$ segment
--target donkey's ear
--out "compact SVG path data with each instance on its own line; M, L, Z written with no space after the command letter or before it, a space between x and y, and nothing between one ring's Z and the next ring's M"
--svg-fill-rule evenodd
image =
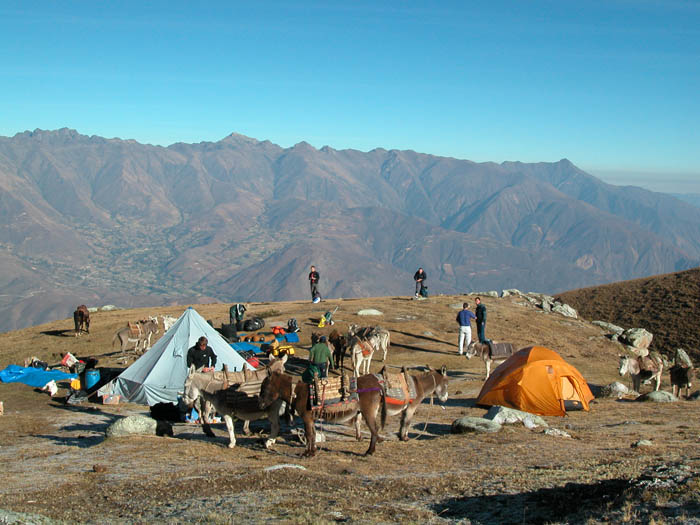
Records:
M190 377L194 374L196 369L194 365L195 364L191 365L190 366L188 370L188 377Z
M287 362L288 356L288 355L289 354L285 353L280 360L282 360L281 361L283 365Z
M446 376L447 374L447 372L446 365L443 365L441 369L441 375Z

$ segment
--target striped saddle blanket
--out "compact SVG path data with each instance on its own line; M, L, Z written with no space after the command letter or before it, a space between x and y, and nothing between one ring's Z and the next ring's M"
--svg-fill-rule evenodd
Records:
M384 385L385 391L386 403L393 405L405 405L411 403L417 396L414 378L409 375L402 373L385 373L383 374L374 374L380 383Z
M347 411L360 400L357 391L357 378L354 376L341 376L337 377L319 379L309 385L310 398L309 401L312 410L319 411L326 413L338 413Z

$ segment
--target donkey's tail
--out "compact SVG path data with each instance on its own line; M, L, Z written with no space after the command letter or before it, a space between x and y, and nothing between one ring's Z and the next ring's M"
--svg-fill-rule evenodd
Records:
M118 337L119 336L119 332L117 332L113 337L111 344L112 348L114 347L114 343L115 341Z

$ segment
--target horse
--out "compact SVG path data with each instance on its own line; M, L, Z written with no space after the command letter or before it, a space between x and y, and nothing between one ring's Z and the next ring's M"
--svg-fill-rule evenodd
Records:
M114 342L119 338L122 354L130 343L135 343L135 350L138 351L142 345L144 351L150 347L151 337L159 332L159 327L158 323L151 320L146 321L139 321L136 325L138 328L139 334L135 337L133 337L131 329L129 326L124 327L118 330L114 335L112 341L112 347L114 347Z
M74 332L76 338L81 334L83 330L89 334L90 317L89 312L87 306L83 304L78 306L74 312L73 316L75 329Z
M492 357L490 348L488 344L472 341L468 346L465 352L466 359L470 359L475 356L479 357L484 361L486 369L486 374L485 381L489 378L491 371L491 367L493 363L499 364L506 360L514 353L514 349L513 345L502 347L505 349L503 355Z
M428 366L428 371L420 375L408 375L408 379L412 381L415 386L416 397L405 402L399 405L387 402L387 415L390 416L401 414L401 420L399 434L400 441L408 441L408 430L415 412L425 398L435 394L442 403L446 402L448 398L448 379L445 365L438 371ZM384 368L380 374L367 376L370 378L366 383L368 388L375 388L379 386L384 390L386 389L385 370Z
M655 390L658 391L660 386L663 369L663 360L658 356L650 354L648 356L642 357L635 357L620 355L619 370L619 375L622 376L628 374L632 377L633 388L636 392L640 392L641 381L644 380L646 384L655 379L656 383Z
M223 417L229 434L229 441L228 448L234 448L236 444L233 417L244 421L244 433L248 436L250 421L267 418L270 422L270 435L265 441L265 448L270 449L275 443L280 431L280 424L279 417L283 409L283 400L271 403L263 409L259 408L258 396L241 391L246 382L229 386L215 379L213 373L202 373L194 371L194 366L191 366L184 387L183 400L188 407L195 407L200 414L204 433L210 437L215 437L210 425L208 418L211 406ZM271 358L271 364L265 369L257 371L258 378L261 373L267 376L272 371L282 372L287 358L286 354L282 359ZM200 400L204 400L204 407Z
M358 400L349 402L346 410L338 412L324 413L323 418L328 421L339 423L344 423L354 419L356 439L361 440L360 427L360 415L366 422L371 434L370 445L365 455L370 455L375 452L377 443L381 441L379 430L384 428L386 417L386 404L383 388L377 384L374 376L366 375L357 378L357 388ZM306 440L306 448L303 457L313 457L316 453L316 435L314 421L319 415L319 411L310 408L310 385L300 381L294 385L294 376L274 370L263 382L260 395L260 408L264 409L283 399L301 417L304 423ZM378 410L381 414L380 423L376 422Z

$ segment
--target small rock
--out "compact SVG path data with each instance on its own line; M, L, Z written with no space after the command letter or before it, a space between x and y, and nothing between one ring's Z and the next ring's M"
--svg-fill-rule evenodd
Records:
M679 399L673 395L671 392L661 391L653 391L642 395L637 398L636 397L636 401L645 402L661 402L659 403L675 402Z
M98 310L103 311L113 311L121 309L114 305L104 305Z
M630 389L622 383L617 381L603 387L596 393L596 397L607 398L615 398L619 399L626 395L630 393Z
M425 331L424 330L423 335L430 337L434 337L434 334L430 331Z
M91 313L95 313L100 309L97 307L88 307L88 312Z
M644 447L653 446L653 442L649 440L640 440L630 445L633 447L631 448Z
M306 470L306 467L296 464L279 464L271 466L270 466L263 469L265 471L274 471L284 469L295 469Z
M380 311L375 309L364 309L357 312L357 315L366 316L380 316L384 314Z
M528 428L536 428L537 426L548 427L548 424L539 416L526 412L502 406L492 406L488 411L484 418L500 424L511 424L521 422Z
M501 427L501 424L487 419L476 417L466 416L453 421L451 428L451 432L456 434L461 433L477 432L478 433L494 433L500 431Z
M507 297L513 295L523 296L522 292L517 289L504 289L503 291L502 289L501 297Z
M610 333L619 335L624 332L624 328L618 326L604 321L596 320L591 322L591 324L598 326L604 330Z
M567 438L571 438L571 435L564 431L558 429L552 428L548 428L543 432L547 435L558 437Z
M463 303L453 303L449 305L451 309L461 310L463 307Z

